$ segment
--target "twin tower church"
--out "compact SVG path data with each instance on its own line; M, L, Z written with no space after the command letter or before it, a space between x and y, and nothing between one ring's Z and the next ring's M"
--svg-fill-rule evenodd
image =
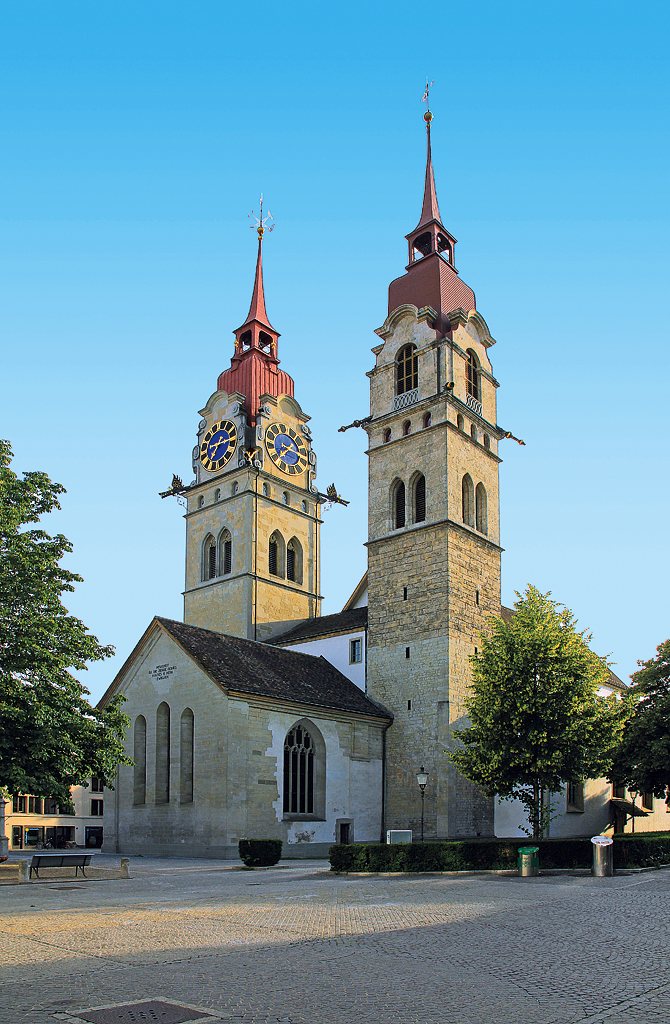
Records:
M105 809L105 846L126 853L233 855L240 838L281 838L292 856L321 854L334 842L377 841L391 828L420 828L421 801L415 773L423 765L430 775L424 798L426 838L491 836L494 828L494 804L457 772L447 756L454 729L463 725L472 656L487 615L500 613L498 442L506 435L496 424L496 387L488 352L495 342L455 264L456 240L441 222L430 150L431 113L425 113L428 147L423 205L418 225L409 235L406 272L389 284L388 315L379 330L370 377L370 415L361 423L368 435L369 479L368 571L340 613L321 616L320 547L321 508L327 498L316 485L317 459L307 415L278 359L279 334L270 322L264 302L261 223L253 294L248 316L236 331L232 358L202 410L193 455L194 480L185 487L175 478L173 490L186 505L186 572L183 622L157 617L151 623L101 702L122 691L131 723L126 744L135 767L122 767Z

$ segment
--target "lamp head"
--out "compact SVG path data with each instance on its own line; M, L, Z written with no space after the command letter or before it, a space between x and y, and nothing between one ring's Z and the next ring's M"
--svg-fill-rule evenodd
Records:
M416 774L417 782L420 788L424 789L428 782L429 774L425 770L423 766L422 766Z

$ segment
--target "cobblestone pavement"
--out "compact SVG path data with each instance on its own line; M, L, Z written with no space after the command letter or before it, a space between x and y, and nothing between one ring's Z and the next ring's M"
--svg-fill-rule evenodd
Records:
M160 998L201 1007L229 1024L419 1024L559 1024L670 1024L669 870L605 879L566 875L524 879L509 876L351 877L329 875L325 862L295 862L295 866L252 872L233 870L225 861L130 859L132 879L63 880L3 887L0 908L0 1024L52 1024L71 1020L88 1007ZM99 857L100 866L120 861Z

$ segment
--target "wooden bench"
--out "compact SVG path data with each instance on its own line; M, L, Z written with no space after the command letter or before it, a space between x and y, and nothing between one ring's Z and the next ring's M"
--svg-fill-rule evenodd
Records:
M77 877L80 867L85 878L85 867L89 865L91 860L91 854L69 853L54 855L34 855L31 862L29 876L31 878L34 869L37 878L39 878L39 868L51 868L71 866L75 867L75 877Z

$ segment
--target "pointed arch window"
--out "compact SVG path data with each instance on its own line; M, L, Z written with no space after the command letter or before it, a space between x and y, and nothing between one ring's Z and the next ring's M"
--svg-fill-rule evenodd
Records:
M193 712L190 708L186 708L181 715L180 732L180 804L193 803L193 771L194 749L194 717Z
M215 538L208 534L203 543L202 552L202 563L201 580L206 581L217 577L217 550Z
M414 488L414 497L415 519L415 523L424 522L426 518L426 483L424 475L420 475L417 479Z
M467 350L466 379L466 384L467 394L478 401L480 401L480 378L479 363L476 355L472 349Z
M133 800L134 805L143 805L146 801L146 720L143 715L139 715L135 721L133 749L134 771Z
M227 529L222 532L219 542L220 562L222 575L227 575L231 573L232 569L232 540L230 532Z
M406 497L405 486L402 481L397 481L393 491L393 518L394 528L397 529L404 527L406 522Z
M476 488L475 501L476 499L476 529L481 533L488 534L487 509L487 495L484 485L480 481Z
M289 580L298 584L302 584L302 547L297 539L294 536L289 542L287 546L286 557L286 578Z
M474 528L475 523L474 512L474 488L472 479L470 475L466 474L463 478L462 483L462 519L465 524Z
M401 348L396 358L396 394L401 395L418 387L418 357L416 353L416 346L412 344L408 344Z
M274 531L269 540L268 555L268 564L269 574L277 577L284 578L284 563L285 547L283 537L279 531Z
M170 708L166 702L162 702L157 709L156 718L156 790L155 799L157 804L169 803L170 797Z

